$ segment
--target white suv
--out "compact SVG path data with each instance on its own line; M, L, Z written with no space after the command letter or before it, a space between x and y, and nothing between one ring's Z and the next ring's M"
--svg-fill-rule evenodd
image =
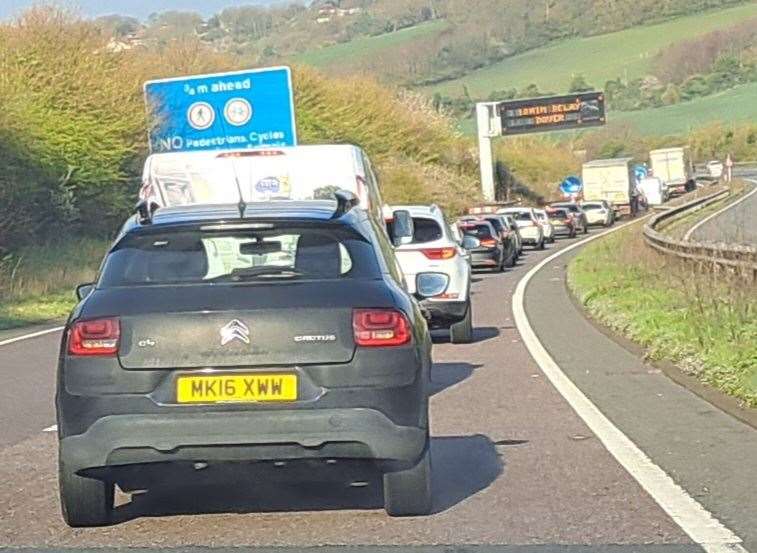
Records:
M470 343L473 339L472 313L470 297L471 275L469 256L448 225L440 208L435 205L427 206L391 206L394 211L408 211L413 220L413 241L396 245L395 253L404 274L409 291L419 298L421 304L430 315L429 328L434 329L449 329L451 343Z
M505 208L497 211L498 214L502 214L511 215L517 224L523 243L531 245L538 249L544 249L546 240L542 226L539 222L538 218L534 209L530 207L517 207L515 208Z

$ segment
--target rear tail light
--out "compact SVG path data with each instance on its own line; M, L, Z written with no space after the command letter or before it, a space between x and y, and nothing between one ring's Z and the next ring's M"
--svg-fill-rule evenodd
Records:
M429 248L420 250L428 259L433 260L444 260L454 258L456 254L456 249L453 247L446 247L442 248Z
M353 327L355 343L359 346L370 347L397 346L410 342L411 336L410 325L405 315L399 311L390 309L358 309L353 312Z
M113 356L118 352L120 337L120 323L118 318L105 318L92 320L75 322L70 330L68 342L68 354L75 356Z
M480 242L481 246L489 248L496 247L497 243L495 239L481 239Z

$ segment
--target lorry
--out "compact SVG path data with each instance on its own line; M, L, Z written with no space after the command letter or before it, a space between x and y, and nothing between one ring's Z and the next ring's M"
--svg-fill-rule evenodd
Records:
M582 165L583 201L599 201L604 200L611 203L616 215L634 216L638 208L637 201L634 170L631 157L621 158L593 160Z
M696 187L693 164L688 147L673 147L662 149L652 150L649 155L650 161L651 174L656 177L660 178L668 190L668 195L681 194L694 190Z

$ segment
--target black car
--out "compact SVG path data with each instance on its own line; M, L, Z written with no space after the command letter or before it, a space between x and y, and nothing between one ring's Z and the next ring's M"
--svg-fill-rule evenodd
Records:
M506 256L505 247L501 237L490 222L482 219L472 220L464 218L459 221L459 226L463 233L476 239L475 246L470 250L471 256L471 263L474 268L485 267L490 268L495 272L503 271L506 263Z
M479 217L490 223L500 236L503 244L505 259L505 267L514 267L519 255L517 244L517 239L510 225L503 215L489 214L484 214Z
M336 208L333 201L270 203L252 206L199 206L146 210L129 220L107 254L96 282L77 289L81 300L67 322L59 359L56 400L59 435L59 486L64 519L70 526L92 526L110 523L116 484L125 492L147 489L172 479L178 482L225 474L223 467L243 465L252 471L304 469L305 474L334 465L358 465L383 472L385 507L390 515L423 515L431 510L428 404L431 341L421 307L405 292L391 245L381 226L362 209L351 209L344 195ZM348 470L329 469L347 478Z

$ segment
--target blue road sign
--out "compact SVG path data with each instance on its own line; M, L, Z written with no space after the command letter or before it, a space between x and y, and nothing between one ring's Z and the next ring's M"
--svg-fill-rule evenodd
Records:
M580 178L575 176L568 176L560 185L560 190L566 195L571 195L578 194L582 189L582 182Z
M634 167L634 171L635 177L637 182L639 182L648 176L648 169L644 164L639 164Z
M290 68L286 67L262 69L150 81L145 84L145 97L154 119L150 135L151 152L187 151L250 148L270 146L291 146L297 144Z

